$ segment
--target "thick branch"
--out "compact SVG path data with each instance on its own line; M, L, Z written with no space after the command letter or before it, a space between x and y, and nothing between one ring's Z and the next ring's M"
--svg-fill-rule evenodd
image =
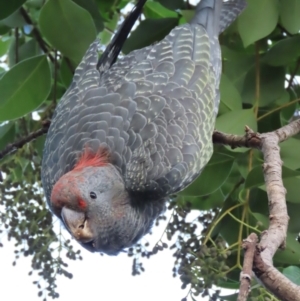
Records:
M242 246L245 251L243 266L243 269L240 276L240 288L238 297L237 301L246 301L248 296L250 292L251 284L251 279L253 262L254 254L256 249L256 245L258 240L257 234L253 233L248 236L248 238L244 240Z
M289 218L287 210L285 195L286 195L286 190L283 185L282 176L282 161L280 157L280 152L279 143L296 134L300 131L300 121L296 120L290 124L279 129L274 132L260 135L262 143L261 151L263 152L264 158L263 170L269 203L269 220L270 222L268 230L263 232L255 255L254 268L256 275L269 290L281 300L293 301L300 300L300 287L294 284L277 270L273 265L273 257L278 248L284 248Z
M277 270L273 265L273 257L278 248L284 248L289 218L285 199L286 191L283 185L282 176L282 161L280 155L279 143L300 132L300 120L295 120L289 124L273 132L262 134L255 133L247 127L245 136L230 135L215 131L213 135L213 142L216 144L223 144L231 146L232 148L239 147L244 147L260 149L263 153L264 158L263 171L269 203L269 218L270 222L268 230L262 233L261 239L254 256L253 269L256 275L269 291L276 295L280 300L289 301L300 301L300 287L294 284ZM246 283L243 291L247 290ZM248 267L244 264L244 270ZM249 273L244 273L243 269L243 274L250 275ZM242 289L242 280L241 282L241 291Z
M49 129L50 123L49 121L45 121L44 123L43 121L43 127L40 129L36 131L31 133L27 136L17 141L7 145L1 152L0 150L0 161L5 155L9 154L17 149L21 148L26 144L41 136L46 133L47 133L48 129Z
M281 300L293 301L300 300L300 288L275 269L273 265L273 257L278 248L285 246L286 235L288 227L288 216L285 196L286 192L282 180L282 173L279 143L300 132L300 120L296 120L285 126L273 132L262 134L256 134L247 127L245 136L230 135L215 131L213 135L213 142L228 145L232 147L246 147L259 149L263 152L264 158L263 170L269 203L269 221L270 219L269 229L263 232L261 239L254 257L254 265L253 269L256 275L269 290ZM247 290L246 283L243 291ZM244 262L244 269L247 268ZM241 281L241 290L243 284Z
M234 148L241 147L252 148L261 150L262 147L261 134L253 132L247 125L245 129L246 134L243 136L231 134L224 133L216 130L214 131L212 139L214 144L218 144L227 145L234 149ZM278 137L278 142L282 142L295 135L300 132L300 119L296 119L298 120L293 121L287 125L273 132L263 134L263 135L276 134Z
M253 270L259 279L269 291L273 293L279 300L284 301L300 301L300 287L292 282L277 270L274 266L270 266L264 263L264 260L261 255L261 251L258 247L255 253L253 265L254 266Z

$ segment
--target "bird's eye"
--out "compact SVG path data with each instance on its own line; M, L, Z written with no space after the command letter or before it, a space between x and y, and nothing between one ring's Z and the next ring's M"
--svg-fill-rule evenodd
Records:
M96 193L92 191L91 193L90 191L90 196L92 199L96 199L97 197Z

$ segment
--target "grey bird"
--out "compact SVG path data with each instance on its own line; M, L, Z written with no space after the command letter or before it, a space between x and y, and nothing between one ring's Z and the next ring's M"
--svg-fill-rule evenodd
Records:
M92 252L97 251L113 255L134 244L151 229L154 220L161 214L170 195L179 192L197 178L209 160L213 152L212 137L220 99L219 90L221 71L221 56L218 35L233 22L246 5L245 0L235 0L224 2L220 0L203 0L197 5L195 15L189 23L176 27L161 41L156 44L132 52L116 61L117 57L134 21L140 13L146 0L139 2L98 61L98 40L91 44L76 71L71 85L57 106L46 138L42 167L42 182L50 209L61 219L68 230L81 245Z

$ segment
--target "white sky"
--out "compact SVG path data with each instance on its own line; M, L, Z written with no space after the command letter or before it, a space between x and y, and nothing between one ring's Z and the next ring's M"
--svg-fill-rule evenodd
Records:
M149 259L143 259L145 272L138 276L131 276L131 271L132 259L125 254L121 254L115 257L103 256L90 253L82 249L83 261L66 261L70 264L67 270L73 273L73 279L68 279L63 276L58 276L58 291L60 295L59 301L63 301L91 300L106 300L117 301L124 300L137 301L170 300L179 301L186 296L188 290L181 290L181 282L178 277L172 278L172 270L174 259L170 250L163 251ZM3 236L1 240L4 244L4 248L0 248L0 253L1 271L0 275L1 291L1 300L35 300L43 300L37 296L38 290L32 282L38 279L37 275L27 276L30 269L30 258L21 258L17 261L17 265L13 268L12 263L14 261L13 246L13 242L7 242ZM154 234L149 236L150 243L158 241L166 225L162 225L153 229Z

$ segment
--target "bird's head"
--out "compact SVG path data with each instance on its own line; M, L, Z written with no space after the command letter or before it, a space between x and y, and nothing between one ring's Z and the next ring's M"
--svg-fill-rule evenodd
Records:
M132 245L143 235L149 230L150 226L149 222L145 222L145 217L136 207L132 205L129 195L125 188L124 182L118 170L110 163L100 164L89 165L79 164L71 171L62 176L53 187L51 197L51 203L52 209L56 215L62 219L66 227L73 236L82 246L91 251L102 252L112 255L119 253L123 249Z

